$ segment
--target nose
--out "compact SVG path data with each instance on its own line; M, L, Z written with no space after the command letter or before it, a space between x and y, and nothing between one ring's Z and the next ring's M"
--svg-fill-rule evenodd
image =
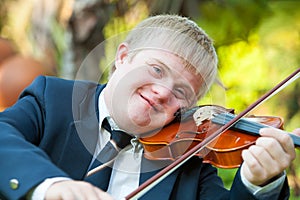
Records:
M153 84L155 85L152 85L152 91L154 95L154 96L157 100L158 101L160 102L158 103L164 103L169 102L170 98L171 100L172 94L172 90L168 87L164 85L157 84Z

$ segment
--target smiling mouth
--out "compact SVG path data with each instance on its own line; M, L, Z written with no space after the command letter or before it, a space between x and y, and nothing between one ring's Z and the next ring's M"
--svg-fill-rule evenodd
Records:
M154 111L158 112L158 109L155 103L156 102L151 101L153 100L147 98L141 94L140 93L141 98L145 100L154 110Z

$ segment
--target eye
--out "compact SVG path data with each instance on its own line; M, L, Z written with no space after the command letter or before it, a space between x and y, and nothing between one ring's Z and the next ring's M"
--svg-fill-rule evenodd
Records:
M182 106L187 106L187 107L191 105L192 101L192 97L193 98L191 94L191 90L190 92L187 88L183 87L178 87L174 89L174 95L182 104Z
M149 66L151 67L150 71L150 75L151 73L154 77L158 78L162 78L163 74L163 72L162 68L158 67L160 66L154 65Z
M186 98L186 91L182 88L176 88L175 91L175 95L177 98L184 99Z
M158 74L161 74L162 72L163 71L159 68L154 66L152 66L154 72Z

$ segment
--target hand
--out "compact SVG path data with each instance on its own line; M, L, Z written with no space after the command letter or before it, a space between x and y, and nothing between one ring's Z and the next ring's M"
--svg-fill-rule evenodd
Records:
M68 181L63 181L57 182L50 186L45 195L45 200L54 200L52 199L61 200L81 200L85 199L92 200L112 200L113 198L107 193L103 191L89 183L81 181L67 180Z
M251 146L248 150L244 150L242 153L242 158L244 159L244 163L242 164L241 171L246 179L252 184L262 186L268 184L269 180L281 174L291 163L296 157L295 150L293 142L290 136L283 131L278 129L270 128L264 128L259 131L261 136L256 140L256 144Z
M293 134L300 137L300 128L298 128L294 130L293 129L292 134Z

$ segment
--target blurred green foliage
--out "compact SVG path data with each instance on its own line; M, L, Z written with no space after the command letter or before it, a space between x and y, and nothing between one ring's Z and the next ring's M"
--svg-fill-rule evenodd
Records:
M219 77L225 87L222 92L221 86L214 86L208 97L199 102L202 103L217 103L229 108L234 108L237 114L239 113L299 67L300 29L300 14L298 10L300 3L299 1L225 1L209 1L200 5L201 15L197 20L198 24L204 28L215 41L217 51L219 58ZM300 126L299 97L299 91L300 79L296 81L254 110L251 114L260 115L268 115L281 116L285 122L285 130L290 131ZM292 197L289 199L299 199L299 189L297 184L299 184L299 168L297 164L300 160L299 155L294 162L295 168L295 174L291 174L288 168L288 175L290 179ZM228 170L220 169L219 172L225 183L226 187L230 187L233 178L236 170Z
M112 0L104 2L112 3L110 7L112 15L102 31L107 43L105 51L106 56L101 60L100 67L104 70L113 63L115 49L120 38L114 38L130 29L142 19L154 13L178 13L189 17L196 21L213 39L215 43L215 47L219 57L219 79L222 84L215 84L204 99L200 100L198 104L217 104L229 108L234 108L236 113L239 113L299 67L300 57L300 1L292 0L214 0L188 0L184 1L176 0L152 0ZM254 110L251 114L260 115L270 115L281 116L285 122L285 130L290 131L300 126L300 114L299 110L300 98L299 88L300 80L299 79ZM300 199L299 179L300 174L300 157L298 152L293 168L287 170L292 194L291 199ZM58 63L62 63L64 51L69 50L63 40L63 27L56 23L50 23L54 27L51 34L54 41L58 44L56 48ZM0 7L0 31L3 26L1 35L10 35L9 30L14 31L15 37L20 37L19 31L10 27L6 20L7 16L11 18L12 14L4 15L7 10L5 6ZM219 172L224 181L226 187L230 187L236 169L228 170L220 169ZM23 36L21 39L16 39L20 45L25 40ZM10 1L0 0L0 4Z

